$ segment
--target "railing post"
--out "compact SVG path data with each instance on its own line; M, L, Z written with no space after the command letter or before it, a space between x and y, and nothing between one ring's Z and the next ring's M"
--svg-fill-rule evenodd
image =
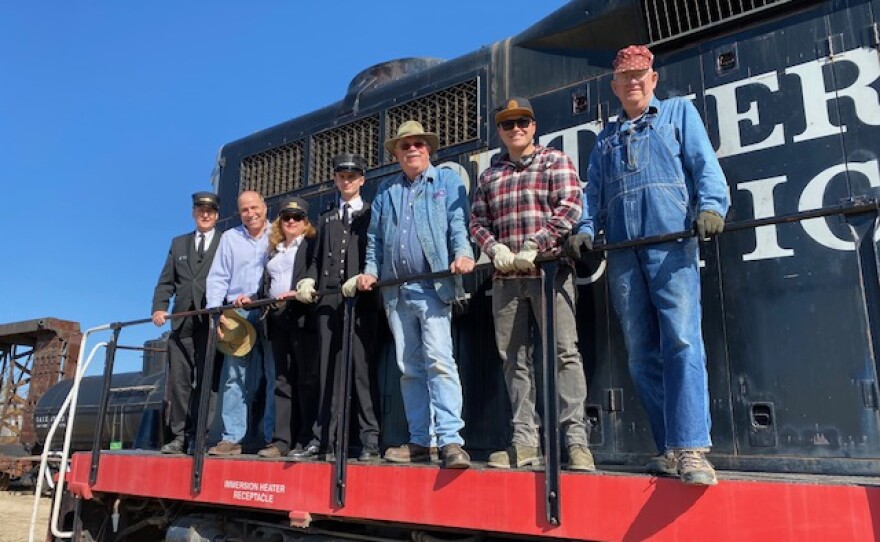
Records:
M191 481L191 491L195 496L201 492L202 478L204 465L208 418L208 412L214 380L217 336L216 331L218 325L220 314L208 314L209 325L208 330L208 337L202 367L202 374L198 375L200 382L200 389L196 427L194 436L193 467Z
M543 378L543 418L545 461L545 501L547 521L552 525L557 526L561 524L560 465L559 412L557 386L557 371L555 325L555 282L558 266L557 260L553 259L540 262L539 267L541 271L542 289L543 324L541 328L541 339L543 350L542 374Z
M341 376L337 372L337 377L342 376L342 390L333 390L342 392L342 408L336 424L335 453L335 473L334 498L337 506L344 507L345 503L349 434L352 372L353 368L352 349L353 336L355 327L355 304L358 297L346 297L344 303L343 334L343 342Z
M100 401L92 445L92 452L89 481L90 485L94 485L97 480L101 449L101 441L108 403L118 338L121 331L121 326L114 324L112 337L106 348L105 364Z

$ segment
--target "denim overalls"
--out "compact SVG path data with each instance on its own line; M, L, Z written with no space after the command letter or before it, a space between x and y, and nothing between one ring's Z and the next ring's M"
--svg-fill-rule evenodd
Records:
M711 441L706 359L701 331L699 255L696 238L608 252L608 277L613 306L621 322L628 353L629 368L640 397L646 409L658 450L710 447ZM694 220L700 211L713 210L724 216L729 205L726 181L696 108L689 101L679 98L663 101L654 98L645 114L631 123L621 111L620 121L609 123L600 135L591 156L585 200L584 217L577 231L594 235L596 225L605 230L606 242L611 243L692 229Z

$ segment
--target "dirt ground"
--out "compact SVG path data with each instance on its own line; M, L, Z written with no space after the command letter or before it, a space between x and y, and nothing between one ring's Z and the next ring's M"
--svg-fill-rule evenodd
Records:
M16 491L0 491L0 542L26 542L28 538L31 517L34 498L33 494ZM51 508L51 498L41 498L38 513L38 526L35 532L34 540L38 542L44 542L48 525Z

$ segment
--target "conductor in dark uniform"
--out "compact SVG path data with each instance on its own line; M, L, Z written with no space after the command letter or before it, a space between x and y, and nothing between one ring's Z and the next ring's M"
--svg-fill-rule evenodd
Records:
M174 238L154 292L152 307L152 320L156 326L163 326L168 318L169 301L174 297L173 313L199 310L205 307L206 279L220 239L215 229L219 207L217 195L210 192L198 192L192 195L193 203L192 215L196 226L196 231ZM171 319L171 331L168 342L169 363L168 368L168 382L170 401L170 430L174 438L162 447L161 452L170 454L185 453L187 442L194 432L197 418L198 390L201 379L209 327L208 316L202 316Z
M294 459L320 459L333 450L343 405L343 336L344 296L353 297L357 291L357 279L363 269L367 230L371 219L370 205L361 198L360 190L365 181L366 160L359 155L346 153L333 156L334 180L339 196L319 218L318 242L307 279L298 284L298 299L315 301L315 288L340 292L322 296L317 302L316 314L319 333L320 371L320 405L312 442L299 453L293 454ZM361 446L360 461L379 460L379 425L375 411L377 388L373 357L380 306L377 290L358 293L355 309L355 333L352 339L353 379L352 394L352 415L356 416Z

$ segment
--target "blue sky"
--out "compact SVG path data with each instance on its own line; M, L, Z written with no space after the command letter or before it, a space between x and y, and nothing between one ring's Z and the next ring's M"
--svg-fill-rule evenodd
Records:
M210 174L219 148L226 143L340 100L354 74L372 65L401 57L426 56L450 59L518 33L566 3L562 0L451 0L433 4L377 1L301 2L290 0L259 2L20 2L5 5L0 20L0 181L2 188L2 267L0 271L0 324L50 316L79 322L84 330L104 323L148 317L154 287L172 237L192 229L190 193L210 189ZM168 329L147 325L124 330L120 342L136 346ZM119 353L119 369L136 370L141 366L138 353Z

